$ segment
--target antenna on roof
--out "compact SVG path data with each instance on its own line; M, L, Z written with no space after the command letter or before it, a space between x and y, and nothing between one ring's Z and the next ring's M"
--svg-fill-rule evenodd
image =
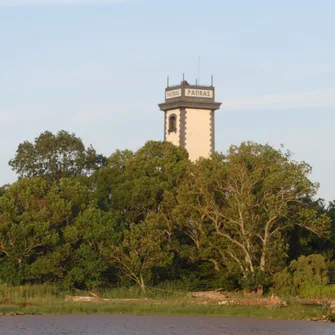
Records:
M201 62L201 58L202 57L198 56L198 74L197 78L200 85L200 74Z
M169 75L167 78L167 88L169 88Z
M214 76L212 74L211 77L211 86L213 87Z
M185 80L185 74L183 72L183 83Z

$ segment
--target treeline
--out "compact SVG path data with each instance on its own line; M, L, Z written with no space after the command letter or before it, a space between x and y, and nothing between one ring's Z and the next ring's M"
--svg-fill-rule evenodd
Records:
M191 163L185 150L165 142L149 142L137 151L117 151L107 158L97 154L93 147L85 147L82 141L73 134L61 130L57 135L45 131L32 143L27 141L19 145L15 156L9 163L20 179L16 182L0 189L0 282L13 285L51 283L70 288L81 288L128 286L137 283L144 291L147 285L154 286L171 283L192 289L205 289L221 287L228 290L239 289L255 290L259 288L270 289L275 283L281 290L285 281L290 288L296 274L306 281L315 277L318 283L326 285L329 281L335 252L335 202L326 205L322 200L314 200L319 186L308 178L312 168L307 163L294 161L289 152L282 152L271 147L250 142L231 147L226 155L216 154L210 159L201 159L195 163Z

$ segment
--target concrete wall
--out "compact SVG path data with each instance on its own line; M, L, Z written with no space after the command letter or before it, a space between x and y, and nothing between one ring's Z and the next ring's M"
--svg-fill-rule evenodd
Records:
M212 111L210 110L194 109L186 108L186 141L185 146L189 154L190 161L195 161L200 157L209 158L212 153L213 140L212 133L213 129L212 124L213 121L212 116Z

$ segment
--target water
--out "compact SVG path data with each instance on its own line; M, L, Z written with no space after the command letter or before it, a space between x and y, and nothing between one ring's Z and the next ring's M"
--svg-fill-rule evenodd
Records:
M115 335L195 335L199 334L204 335L285 335L335 335L335 325L326 323L299 321L284 321L240 318L220 317L210 317L162 316L143 316L121 315L48 315L44 316L6 316L0 317L0 335Z

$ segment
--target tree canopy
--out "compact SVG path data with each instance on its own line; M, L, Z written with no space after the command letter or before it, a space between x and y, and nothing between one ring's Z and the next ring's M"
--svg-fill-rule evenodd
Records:
M49 131L45 131L36 138L34 142L25 141L19 145L15 157L8 163L12 168L20 177L27 178L41 176L54 181L66 177L74 177L84 175L89 175L107 162L103 155L98 155L91 145L86 149L81 139L65 131L60 131L55 135Z
M313 184L308 178L311 169L308 164L293 161L289 153L283 153L267 145L260 145L250 142L244 143L239 147L232 146L225 157L219 156L210 160L201 160L191 168L190 178L185 179L185 183L181 187L179 197L181 221L184 221L185 229L199 251L199 256L212 261L218 270L221 266L228 268L239 268L244 278L255 277L260 274L275 273L286 257L287 243L286 233L291 230L293 226L297 225L319 236L327 236L330 229L330 218L325 214L318 215L317 210L305 206L305 200L316 194L317 184ZM182 219L188 211L190 220Z
M335 258L335 206L316 199L318 184L310 180L311 167L307 163L295 161L291 154L266 145L249 142L230 147L226 155L215 153L211 159L201 159L194 163L190 162L186 150L170 143L150 141L137 151L123 150L112 153L108 159L96 153L93 147L86 148L81 140L72 134L60 130L56 135L45 131L32 143L27 141L19 145L16 155L10 164L19 177L18 182L0 188L0 282L11 284L34 283L50 283L75 288L111 287L136 284L145 291L148 285L159 285L169 281L197 289L222 287L228 289L255 289L260 286L283 288L278 282L282 278L288 284L319 265L320 280L313 276L315 282L326 286L326 274Z

